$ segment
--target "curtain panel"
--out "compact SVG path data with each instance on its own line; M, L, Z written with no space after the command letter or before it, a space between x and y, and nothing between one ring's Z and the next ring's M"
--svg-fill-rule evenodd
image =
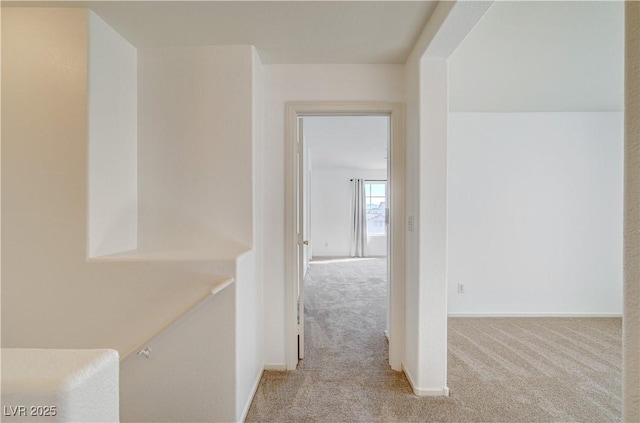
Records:
M350 249L351 257L366 257L367 232L366 211L365 188L365 179L354 179L352 181L352 207L351 230L351 238Z

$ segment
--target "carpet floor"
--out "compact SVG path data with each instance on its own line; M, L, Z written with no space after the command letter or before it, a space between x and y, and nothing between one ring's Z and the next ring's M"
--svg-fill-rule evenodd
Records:
M265 371L247 417L248 422L614 422L622 421L621 318L449 318L448 382L450 398L421 398L414 396L403 373L392 371L388 365L388 346L384 335L386 312L386 264L384 259L357 259L314 262L307 276L305 290L306 354L295 372Z

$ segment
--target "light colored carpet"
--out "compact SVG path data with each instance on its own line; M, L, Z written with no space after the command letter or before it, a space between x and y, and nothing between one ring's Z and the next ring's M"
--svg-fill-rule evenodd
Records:
M306 282L306 356L295 372L265 372L247 417L249 422L508 422L616 422L621 420L621 319L577 318L449 318L449 385L452 395L447 398L419 398L413 395L404 374L391 371L387 363L387 344L384 336L386 292L384 259L364 259L352 261L329 261L313 264Z

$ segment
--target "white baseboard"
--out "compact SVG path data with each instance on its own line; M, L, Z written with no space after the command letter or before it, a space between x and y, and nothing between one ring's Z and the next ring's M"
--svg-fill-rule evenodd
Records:
M417 388L410 374L404 365L405 364L401 364L401 368L408 380L413 392L416 396L423 397L431 396L448 397L449 395L449 388L447 387L432 389L425 389Z
M479 318L487 317L488 318L527 317L539 317L537 318L547 317L562 318L560 317L571 318L621 318L623 313L448 313L448 317Z
M269 364L266 364L263 366L265 371L284 371L288 370L285 363L273 363Z
M257 377L253 385L251 392L242 412L241 417L238 421L243 423L246 419L248 412L258 388L264 370L263 370L259 372L258 371Z

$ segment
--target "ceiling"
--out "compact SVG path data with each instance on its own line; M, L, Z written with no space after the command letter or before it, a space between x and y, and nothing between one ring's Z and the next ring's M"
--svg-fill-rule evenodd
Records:
M520 1L497 1L449 58L450 112L550 112L623 111L624 69L624 3L617 1L542 1L538 2Z
M623 110L624 3L619 1L497 1L449 58L450 112L618 111ZM136 47L185 46L255 44L264 64L327 63L403 63L436 6L436 1L77 1L34 1L12 2L3 1L2 6L90 7Z
M136 47L192 46L215 45L255 45L264 64L330 63L395 64L404 63L436 5L437 1L132 1L28 2L2 2L6 5L89 7Z
M334 117L305 117L303 125L304 135L304 141L310 152L312 169L332 169L383 170L387 168L387 147L389 136L389 118L385 116L338 116Z

